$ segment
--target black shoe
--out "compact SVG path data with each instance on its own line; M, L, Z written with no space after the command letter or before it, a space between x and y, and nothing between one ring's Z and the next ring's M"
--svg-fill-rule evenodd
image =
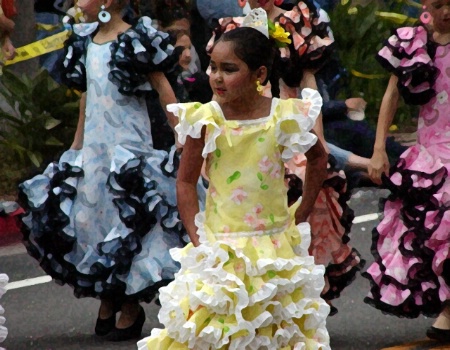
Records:
M450 330L436 328L432 326L431 327L427 329L426 334L428 338L439 341L440 342L450 342Z
M121 308L121 304L116 304L113 309L113 313L109 318L105 319L101 319L98 317L96 322L95 329L95 334L99 336L104 336L111 332L114 328L116 321L116 314Z
M105 319L97 318L96 324L95 327L95 334L99 336L104 336L111 332L114 328L116 321L116 313L113 313L109 318Z
M132 339L136 339L141 337L142 329L145 322L145 313L143 308L141 307L138 315L134 323L129 327L122 329L115 327L108 336L107 340L115 342L124 341Z

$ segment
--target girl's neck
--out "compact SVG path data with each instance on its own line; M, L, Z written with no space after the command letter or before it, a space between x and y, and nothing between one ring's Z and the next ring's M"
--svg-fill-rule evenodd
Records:
M110 41L115 40L119 34L125 31L130 28L130 25L123 21L121 14L117 13L111 13L111 20L106 23L98 22L100 23L98 31L94 38L94 41L101 44L102 43Z
M273 6L271 10L267 13L269 19L272 21L273 21L279 16L285 13L286 11L276 6Z
M436 31L434 31L433 34L433 41L441 45L446 45L450 43L450 33L443 33Z
M260 96L258 93L254 96L250 96L241 98L237 100L226 103L220 104L223 113L226 119L233 120L247 120L258 119L269 115L271 103L271 99L266 97Z

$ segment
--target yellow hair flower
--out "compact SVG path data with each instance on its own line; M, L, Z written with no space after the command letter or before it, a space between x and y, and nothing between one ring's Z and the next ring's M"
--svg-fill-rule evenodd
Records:
M283 27L281 27L279 23L275 23L269 22L269 34L271 38L272 38L282 45L289 44L292 42L290 38L289 39L290 33L285 31Z

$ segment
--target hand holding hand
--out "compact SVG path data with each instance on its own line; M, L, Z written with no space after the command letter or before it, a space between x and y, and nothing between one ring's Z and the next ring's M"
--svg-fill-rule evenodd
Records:
M389 176L389 162L388 157L386 151L375 151L372 157L368 166L368 174L371 180L375 183L379 185L382 183L381 178L383 173Z

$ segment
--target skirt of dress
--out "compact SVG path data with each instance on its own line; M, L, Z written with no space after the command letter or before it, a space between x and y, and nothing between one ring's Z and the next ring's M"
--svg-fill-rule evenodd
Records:
M158 316L165 329L154 329L149 337L138 342L138 349L145 350L193 349L198 350L223 349L252 349L256 350L291 349L329 349L329 338L325 325L330 308L320 296L324 286L324 267L316 265L307 251L310 241L309 225L305 223L296 226L292 223L286 230L271 235L262 233L253 235L233 234L216 235L205 232L203 215L198 213L196 222L201 244L196 248L190 244L184 248L171 250L174 259L180 262L181 268L174 281L160 289L161 309Z
M357 272L364 266L365 261L361 259L359 252L348 244L350 240L349 235L354 217L353 210L346 204L350 197L344 172L336 170L334 166L334 158L330 155L328 166L328 175L321 189L308 221L311 226L311 244L308 252L315 258L315 264L321 264L326 267L325 278L325 287L321 296L329 302L334 299L339 297L342 290L354 280ZM295 157L286 165L286 179L288 186L288 200L290 205L296 202L303 192L303 183L305 176L306 158L303 154ZM331 316L337 312L336 308L332 305Z
M387 313L400 317L415 318L421 314L435 318L442 310L444 301L450 300L450 182L447 169L438 157L432 154L420 145L415 145L403 153L397 163L391 170L389 178L385 177L383 182L391 192L390 196L380 202L384 217L373 231L372 251L375 261L364 274L371 282L371 290L365 302ZM444 154L438 151L433 154Z
M50 164L45 171L20 185L20 200L26 211L22 227L25 244L30 255L38 260L42 268L60 284L67 283L73 287L75 296L119 299L123 298L151 302L159 287L169 284L180 265L171 258L169 249L186 245L183 239L185 233L177 212L175 187L177 163L175 150L169 153L164 151L150 150L136 154L119 145L110 150L102 148L104 144L84 146L80 151L72 150L66 151L57 162Z

